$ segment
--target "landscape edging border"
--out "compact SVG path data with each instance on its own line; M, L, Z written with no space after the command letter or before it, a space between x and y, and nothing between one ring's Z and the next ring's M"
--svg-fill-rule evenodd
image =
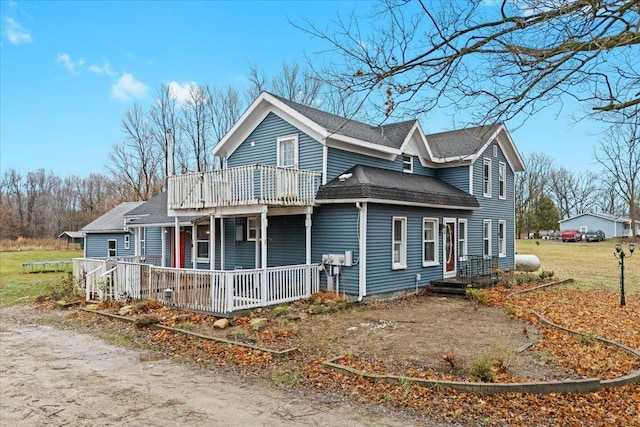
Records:
M245 343L214 337L180 329L170 327L158 324L153 324L148 326L157 329L165 330L176 333L193 336L199 338L207 340L230 345L234 345L250 349L269 353L279 357L284 357L298 350L297 348L291 348L283 350L273 350ZM93 310L85 308L79 308L79 310L90 313L93 313L114 319L128 322L135 323L135 319L128 317L115 314L100 310Z
M575 380L564 380L540 382L514 383L486 383L462 382L439 380L429 380L412 377L372 374L360 370L336 363L334 362L347 355L341 355L321 363L326 367L350 375L359 376L376 381L382 381L392 384L398 384L410 382L423 387L433 388L444 387L463 392L474 392L482 394L522 393L535 394L586 392L594 391L607 387L619 387L633 383L640 383L640 369L623 376L611 379L602 380L595 378L591 378ZM608 339L596 337L594 338L599 341L619 348L635 356L640 358L640 351ZM507 298L517 294L530 292L555 285L573 282L573 279L566 279L523 290L514 292L506 296ZM555 324L536 311L528 309L545 324L576 335L582 333L577 331Z

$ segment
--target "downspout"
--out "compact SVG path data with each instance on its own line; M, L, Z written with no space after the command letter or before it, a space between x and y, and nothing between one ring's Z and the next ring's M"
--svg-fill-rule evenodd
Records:
M360 218L359 225L359 257L358 261L359 267L359 289L358 302L361 302L366 294L366 271L367 265L366 261L367 247L367 217L368 211L367 206L367 202L362 202L364 203L356 202L356 208L358 209Z

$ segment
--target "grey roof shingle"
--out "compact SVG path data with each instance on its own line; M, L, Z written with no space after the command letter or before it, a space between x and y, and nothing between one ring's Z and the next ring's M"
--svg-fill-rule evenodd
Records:
M137 207L126 214L128 224L133 226L138 225L173 225L176 218L167 216L167 192L164 192L153 197L143 204ZM180 223L189 223L201 217L202 216L180 216Z
M124 202L122 203L106 213L87 225L81 228L80 231L87 233L96 232L124 232L124 217L128 212L145 203L143 202Z
M272 96L319 125L331 132L369 142L393 148L400 148L405 139L417 120L412 120L379 126L373 126L343 117L301 104L295 102L279 96L269 93Z
M461 157L472 155L476 153L487 143L489 138L502 124L497 122L497 124L473 127L464 129L443 132L426 135L427 142L435 156L440 158Z
M346 171L344 175L351 173L351 177L342 181L339 177L320 187L316 197L320 204L322 200L361 199L370 199L407 202L441 207L446 206L467 209L479 209L479 203L475 197L437 178L411 174L372 167L358 165Z

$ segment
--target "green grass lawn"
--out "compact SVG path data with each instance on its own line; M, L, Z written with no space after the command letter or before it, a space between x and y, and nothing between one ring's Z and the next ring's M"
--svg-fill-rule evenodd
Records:
M558 279L573 278L579 288L590 289L603 287L615 292L620 291L620 269L618 261L614 256L616 241L590 242L566 242L547 240L516 240L516 251L521 254L535 254L541 261L540 270L553 271ZM625 291L629 293L640 294L640 247L632 257L625 258ZM629 245L623 245L624 252L629 253Z
M7 304L28 303L38 296L52 293L61 287L68 279L68 273L64 272L31 273L23 272L22 263L27 262L69 260L73 258L82 257L82 251L55 250L30 250L32 251L0 252L0 304Z

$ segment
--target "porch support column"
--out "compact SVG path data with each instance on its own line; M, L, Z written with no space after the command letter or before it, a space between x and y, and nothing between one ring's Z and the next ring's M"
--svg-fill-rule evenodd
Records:
M180 268L180 256L181 252L180 247L180 230L179 217L176 215L174 223L174 268Z
M214 214L210 214L209 233L209 254L210 270L215 270L215 218Z
M225 269L225 232L224 217L220 217L220 237L221 241L220 262L220 269L223 270Z
M262 270L261 291L261 297L262 301L266 306L267 300L267 229L268 225L267 212L268 207L264 206L261 213L260 222L260 230L261 252L261 266Z
M191 251L192 269L197 269L197 246L196 242L197 238L197 227L196 225L192 223L191 230L192 230L191 235Z
M255 255L254 268L256 269L260 268L261 262L260 248L261 246L261 227L257 227L260 220L260 217L255 217L253 218L255 222L256 226L256 238L254 247L255 249ZM248 222L247 224L247 229L248 227Z
M167 228L163 226L161 229L161 261L160 266L165 268L166 264L166 246L165 248L166 242L166 236Z
M308 211L305 216L306 245L306 262L305 285L305 292L307 296L311 296L311 266L310 268L311 260L311 250L312 246L311 243L312 235L311 230L312 224L311 213L312 212ZM310 211L313 208L309 208Z

